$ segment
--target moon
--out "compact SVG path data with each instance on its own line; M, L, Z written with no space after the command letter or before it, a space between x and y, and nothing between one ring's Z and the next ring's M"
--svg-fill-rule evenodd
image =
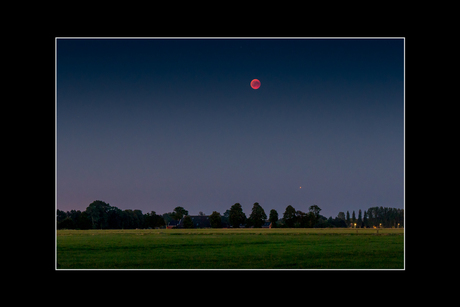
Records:
M252 83L250 84L253 89L258 89L260 87L261 83L258 79L254 79L250 82Z

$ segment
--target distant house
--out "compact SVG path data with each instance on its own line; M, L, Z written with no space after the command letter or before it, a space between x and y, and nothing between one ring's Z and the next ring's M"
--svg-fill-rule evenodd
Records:
M210 228L211 226L209 219L209 216L203 215L190 215L190 217L192 220L193 224L193 228ZM184 219L183 217L179 222L177 226L177 228L184 228L184 227L183 223Z
M272 225L270 221L265 221L263 225L262 224L262 228L272 228Z
M166 228L168 229L177 228L180 222L181 221L174 220L170 220L172 221L168 222L168 224Z

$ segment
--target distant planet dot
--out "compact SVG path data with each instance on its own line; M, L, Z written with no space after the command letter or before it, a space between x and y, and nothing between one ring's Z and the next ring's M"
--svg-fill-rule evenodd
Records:
M261 83L258 79L253 79L251 82L251 87L254 89L258 89L260 87Z

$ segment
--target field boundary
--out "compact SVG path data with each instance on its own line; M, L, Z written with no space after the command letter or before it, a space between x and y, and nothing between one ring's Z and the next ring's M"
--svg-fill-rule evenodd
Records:
M238 229L228 228L206 228L202 229L126 229L111 229L75 230L57 230L56 232L58 236L67 235L86 235L121 234L152 235L404 235L404 229L402 228L359 229L341 228L277 228L273 229L259 228L242 228Z

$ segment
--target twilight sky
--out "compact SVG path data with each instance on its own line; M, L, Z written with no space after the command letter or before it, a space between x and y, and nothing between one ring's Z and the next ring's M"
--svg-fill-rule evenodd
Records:
M373 206L404 208L404 39L57 39L57 208L61 210L84 210L93 200L102 200L121 209L139 209L146 213L153 210L158 214L172 211L176 206L182 206L192 215L202 211L207 214L217 211L222 214L238 201L248 217L254 202L259 202L268 216L270 209L277 209L281 219L287 204L306 213L312 204L320 206L322 215L336 217L339 211L366 209ZM250 85L251 79L260 79L261 87L255 91Z

